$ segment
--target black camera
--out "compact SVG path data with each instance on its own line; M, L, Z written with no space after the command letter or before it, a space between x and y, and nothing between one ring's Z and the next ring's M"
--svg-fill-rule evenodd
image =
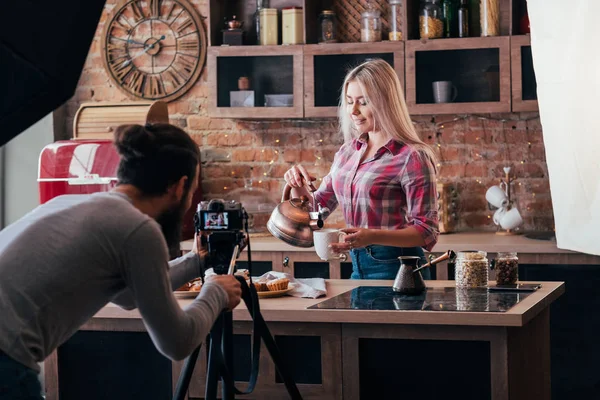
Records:
M212 267L216 274L226 274L236 245L241 249L244 242L244 222L247 221L247 214L241 204L234 200L226 202L220 199L212 199L214 200L200 202L197 207L197 211L194 217L194 222L196 233L202 232L202 240L208 251L207 267Z

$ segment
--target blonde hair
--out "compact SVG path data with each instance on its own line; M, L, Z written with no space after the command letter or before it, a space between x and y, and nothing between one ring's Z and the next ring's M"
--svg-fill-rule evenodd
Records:
M396 141L409 145L421 155L426 155L430 160L435 168L437 158L432 148L420 139L416 131L409 115L401 85L395 70L385 61L381 59L375 59L363 63L353 69L347 74L343 84L338 111L340 130L343 135L345 144L350 142L360 134L353 123L347 109L346 93L349 83L353 81L358 83L374 116L375 131L380 131Z

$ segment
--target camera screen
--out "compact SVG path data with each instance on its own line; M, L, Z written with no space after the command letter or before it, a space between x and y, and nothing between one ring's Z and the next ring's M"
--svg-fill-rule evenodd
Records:
M211 230L222 229L226 230L229 228L228 213L226 212L204 212L203 230Z

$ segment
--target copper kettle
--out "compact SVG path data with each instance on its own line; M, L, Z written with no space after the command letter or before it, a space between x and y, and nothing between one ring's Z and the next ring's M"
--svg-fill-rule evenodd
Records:
M329 209L320 205L313 199L312 206L308 197L304 196L303 197L290 199L292 187L288 184L286 184L281 202L273 211L267 223L267 228L271 234L281 240L293 246L306 248L314 246L313 235L313 231L323 228L323 221L330 213ZM307 187L312 194L316 189L312 183L308 183Z

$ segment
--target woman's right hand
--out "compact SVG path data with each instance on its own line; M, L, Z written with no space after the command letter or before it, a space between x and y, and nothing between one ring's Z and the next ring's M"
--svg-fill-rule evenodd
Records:
M307 182L311 182L316 180L316 178L310 176L308 172L302 165L298 164L289 169L284 175L284 178L287 184L288 184L293 188L299 188L304 187Z

